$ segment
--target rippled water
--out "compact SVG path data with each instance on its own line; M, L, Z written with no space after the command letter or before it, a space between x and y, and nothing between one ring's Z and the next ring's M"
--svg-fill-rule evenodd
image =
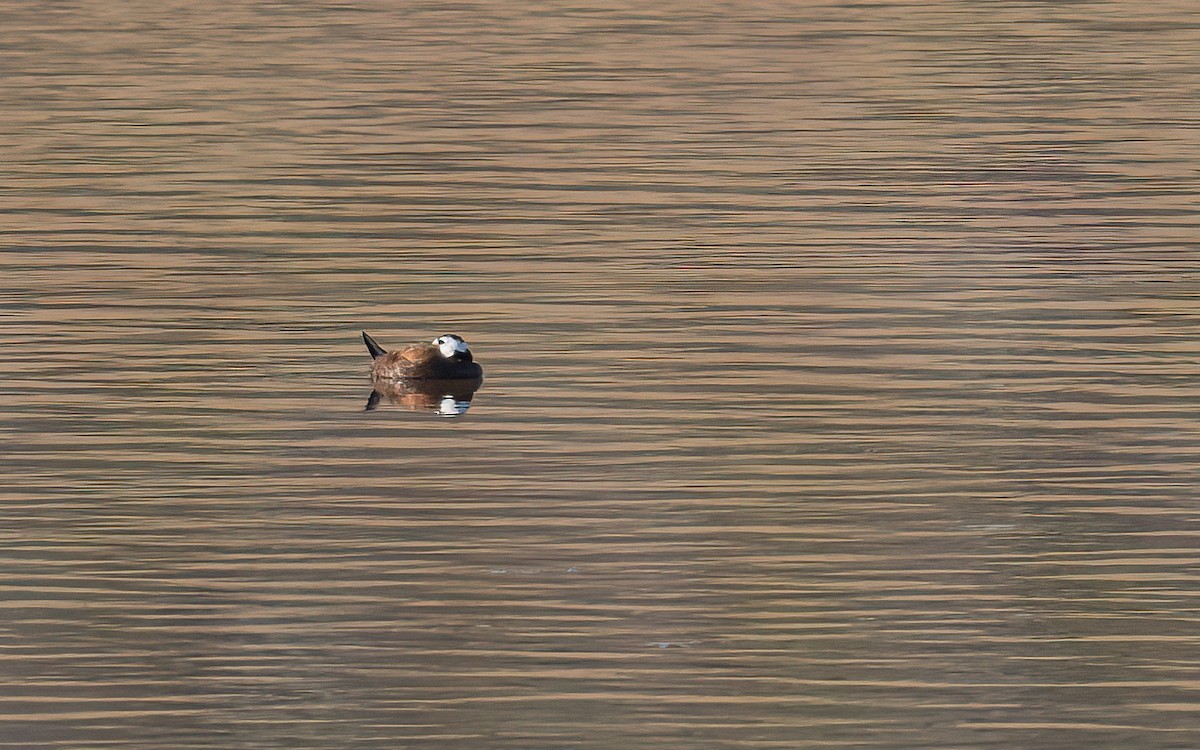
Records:
M1192 748L1200 745L1198 302L1200 30L1191 3L950 2L936 3L399 4L2 3L0 338L0 435L5 443L0 505L0 740L3 747L272 748ZM461 418L384 400L371 412L362 328L391 346L454 331L469 341L488 378Z

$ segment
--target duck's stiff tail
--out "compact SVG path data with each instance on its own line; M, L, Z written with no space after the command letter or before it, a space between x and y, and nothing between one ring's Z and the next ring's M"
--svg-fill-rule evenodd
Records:
M362 336L368 350L372 357L373 358L377 358L387 353L385 349L381 346L370 336L363 330Z

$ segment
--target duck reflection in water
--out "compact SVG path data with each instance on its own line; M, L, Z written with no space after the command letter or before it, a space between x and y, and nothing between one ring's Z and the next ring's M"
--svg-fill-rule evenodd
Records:
M373 381L374 388L364 409L368 411L374 410L384 401L411 411L433 410L437 416L456 417L465 414L469 408L472 398L482 383L482 378L470 381L456 380L424 380L384 382Z
M466 343L461 337L451 334L440 336L429 343L412 344L389 352L363 331L364 342L373 359L371 374L374 389L367 402L366 411L375 410L383 400L412 411L432 410L439 416L456 417L466 412L475 393L482 384L482 368L476 363Z

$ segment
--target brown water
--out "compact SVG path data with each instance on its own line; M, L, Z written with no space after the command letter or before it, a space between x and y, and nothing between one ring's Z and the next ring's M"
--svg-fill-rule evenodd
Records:
M1200 28L1192 2L688 3L58 3L0 3L1 202L0 415L0 746L27 748L1200 748L1199 368ZM363 327L389 345L454 331L470 341L488 379L460 419L385 403L369 413Z

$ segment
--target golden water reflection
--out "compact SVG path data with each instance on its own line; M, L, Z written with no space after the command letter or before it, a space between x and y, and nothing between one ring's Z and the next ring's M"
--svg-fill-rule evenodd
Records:
M19 748L459 750L704 750L1200 748L1200 616L1197 612L1200 308L1197 118L1200 36L1194 0L854 2L429 2L105 3L0 1L3 178L0 200L0 746ZM489 373L484 398L444 389L379 393L368 414L364 328L411 340L453 330L475 345ZM467 419L433 418L471 403Z

